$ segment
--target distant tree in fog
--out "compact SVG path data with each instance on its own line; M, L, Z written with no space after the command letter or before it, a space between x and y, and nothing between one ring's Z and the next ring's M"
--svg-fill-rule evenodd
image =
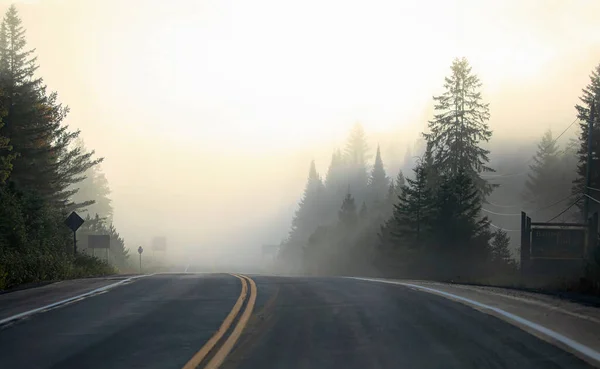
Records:
M70 198L73 203L80 204L82 212L86 212L93 217L97 214L108 223L112 223L113 212L112 201L110 197L111 190L107 179L99 166L95 166L90 168L84 173L85 177L81 182L71 186L79 190ZM77 145L82 149L82 153L87 151L82 140L78 140Z
M382 159L379 146L377 148L375 161L370 174L368 184L368 199L372 217L378 217L383 218L379 221L384 221L383 215L386 211L386 205L387 207L386 198L390 183L390 178L387 176Z
M465 58L453 60L451 68L452 75L446 78L444 85L445 91L442 95L434 97L435 105L435 116L429 123L429 133L423 135L431 146L435 165L439 174L456 174L461 170L472 178L478 189L485 195L489 194L493 187L485 180L480 177L480 173L494 171L488 166L489 160L489 151L480 146L480 142L488 142L492 135L487 122L490 117L488 104L483 103L480 90L482 85L477 76L472 73L470 65Z
M347 140L344 154L344 158L347 170L348 184L354 196L357 201L362 201L366 199L367 195L368 174L367 169L367 162L370 158L368 145L365 132L361 124L357 123L352 129Z
M491 261L494 266L501 268L512 267L514 268L515 264L512 258L509 247L510 245L510 239L505 231L498 229L493 234L490 251L491 253Z
M324 185L316 169L314 161L312 161L310 167L307 181L302 199L301 199L292 221L292 225L287 243L282 251L287 255L293 259L299 257L309 237L317 228L323 220L323 209Z
M351 229L357 225L358 221L358 216L354 197L349 193L348 193L345 198L339 211L338 212L338 216L340 223L346 227L347 229ZM366 205L365 208L366 211Z
M560 152L559 147L553 137L552 133L549 129L544 134L538 145L537 153L533 156L533 162L529 167L528 177L525 183L525 189L523 193L523 199L527 207L533 210L547 207L566 198L570 194L572 178L566 177L566 172L571 172L563 165L566 163L564 158L565 154ZM557 210L561 208L561 204L531 214L532 217L544 221L552 217ZM567 198L565 201L570 202Z

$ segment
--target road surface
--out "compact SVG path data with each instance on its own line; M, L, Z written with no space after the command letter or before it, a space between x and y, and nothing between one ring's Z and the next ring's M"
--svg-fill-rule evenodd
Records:
M290 369L301 368L519 368L591 368L590 363L504 320L445 297L398 285L346 278L324 277L237 276L225 274L162 274L140 278L42 312L12 320L5 317L0 330L0 368L90 368L217 368L261 369L278 368Z

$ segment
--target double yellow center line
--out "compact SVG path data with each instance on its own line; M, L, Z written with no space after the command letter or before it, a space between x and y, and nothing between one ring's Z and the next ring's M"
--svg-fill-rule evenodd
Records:
M251 278L242 275L232 274L240 280L242 284L242 290L235 304L217 331L206 343L186 364L182 369L196 369L205 359L230 328L233 322L240 312L248 295L249 289L249 296L247 304L236 325L231 333L204 367L204 369L217 369L223 362L241 335L252 313L256 301L257 293L257 288L255 283Z

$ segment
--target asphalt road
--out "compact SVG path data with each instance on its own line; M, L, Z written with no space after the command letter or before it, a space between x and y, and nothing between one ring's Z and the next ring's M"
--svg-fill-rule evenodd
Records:
M234 347L225 353L222 368L230 369L309 368L538 368L590 368L584 361L502 320L446 298L396 285L342 278L319 278L250 276L256 284L258 293L253 295L250 282L242 289L243 282L231 275L219 274L195 275L182 274L145 277L97 295L29 317L0 328L0 368L183 368L220 329L225 334L201 365L210 365L211 355L217 356L229 342ZM237 302L240 312L225 333L222 325ZM246 325L240 336L234 338L237 327ZM242 291L247 292L242 302L239 295ZM242 324L244 313L250 319Z

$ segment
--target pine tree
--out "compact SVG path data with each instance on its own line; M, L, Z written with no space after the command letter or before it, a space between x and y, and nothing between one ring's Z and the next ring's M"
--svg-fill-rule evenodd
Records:
M334 223L337 219L337 209L341 201L343 201L349 181L347 169L342 152L338 149L333 152L331 160L325 179L325 183L326 195L323 206L327 208L325 223Z
M587 163L588 141L588 125L592 116L594 121L594 128L592 132L592 151L594 154L591 161L590 176L590 187L595 188L600 188L600 129L599 125L600 103L600 63L592 72L590 76L590 83L583 89L580 98L580 103L575 106L577 113L577 117L580 121L580 128L578 157L577 176L573 183L572 193L574 198L579 197L586 192L586 177ZM594 201L589 201L590 207L590 215L594 212L600 211L600 209ZM600 199L595 192L591 192L591 196ZM583 200L579 208L583 211Z
M393 204L397 204L399 196L402 194L402 190L403 188L406 184L406 180L402 171L403 170L400 170L396 178L395 183L395 198L393 198Z
M387 226L391 228L390 233L393 237L402 241L407 242L407 246L414 246L418 247L422 245L425 238L425 234L429 232L431 219L432 193L427 184L427 179L424 164L420 162L414 169L415 179L407 178L407 185L403 186L398 200L398 204L394 205L394 209L393 216Z
M367 220L368 216L368 211L366 203L363 200L359 213L359 219L363 222Z
M510 239L505 231L499 229L493 233L493 237L491 243L491 247L490 251L492 263L497 267L503 268L510 267L514 267L514 260L513 260L509 249L510 243Z
M490 223L487 217L481 217L481 193L469 175L460 169L455 175L449 174L442 177L441 185L435 195L433 225L435 232L436 245L441 252L453 258L454 262L458 261L462 264L472 262L479 262L487 260L488 242L491 235L489 229Z
M128 267L129 251L126 247L124 239L120 235L112 223L110 223L107 232L111 239L110 244L110 255L111 263L121 270L123 270Z
M322 218L322 205L321 201L323 196L324 186L320 177L316 170L314 160L310 165L309 173L303 196L299 204L298 208L292 221L292 227L289 238L289 246L298 248L304 246L308 238L320 224Z
M86 212L91 215L99 214L109 225L112 221L113 213L110 196L111 191L107 180L99 165L90 168L84 173L85 179L79 183L71 185L70 189L75 188L79 190L70 198L71 202L81 209L82 212ZM85 147L82 140L78 140L77 144L85 153Z
M481 84L477 76L472 73L469 64L466 59L454 59L451 68L453 74L445 79L444 87L446 91L440 96L434 97L436 113L433 120L429 122L430 133L423 135L432 146L434 163L440 174L456 174L461 170L471 177L480 191L485 195L491 193L493 187L480 177L479 173L494 171L488 166L489 158L489 151L479 146L480 142L488 142L492 134L487 123L490 117L488 104L482 103L480 90Z
M365 132L362 126L357 123L351 131L347 141L344 156L347 169L348 182L357 201L361 201L366 200L368 179L367 166L367 162L370 158L368 152L369 150Z
M385 171L380 151L380 147L378 145L374 165L371 171L368 183L369 199L374 209L382 209L388 189L389 189L390 181Z
M0 186L3 185L8 178L11 172L12 168L12 162L16 156L12 152L12 147L8 138L0 135ZM4 125L0 120L0 133Z
M6 13L0 29L0 89L3 93L0 97L0 107L5 113L2 132L10 141L16 155L10 179L22 187L40 194L43 198L59 205L66 205L73 192L66 189L71 185L83 179L82 174L86 170L101 161L101 159L91 160L93 153L83 154L76 148L70 147L71 142L79 135L79 131L71 132L61 123L69 109L57 102L56 92L48 94L41 78L34 77L37 69L36 58L32 56L34 50L26 50L25 32L15 6L13 4Z
M538 145L538 149L533 159L534 163L529 166L530 172L526 181L523 196L528 206L534 209L538 209L557 202L569 195L570 191L570 186L561 179L564 174L564 169L562 165L562 160L558 146L552 136L552 132L547 130ZM549 212L537 212L533 215L545 221L547 218L553 216L549 213L555 213L558 207L549 209Z
M354 229L358 222L358 216L355 203L355 200L349 192L344 199L341 208L338 213L338 217L341 224L347 229Z

